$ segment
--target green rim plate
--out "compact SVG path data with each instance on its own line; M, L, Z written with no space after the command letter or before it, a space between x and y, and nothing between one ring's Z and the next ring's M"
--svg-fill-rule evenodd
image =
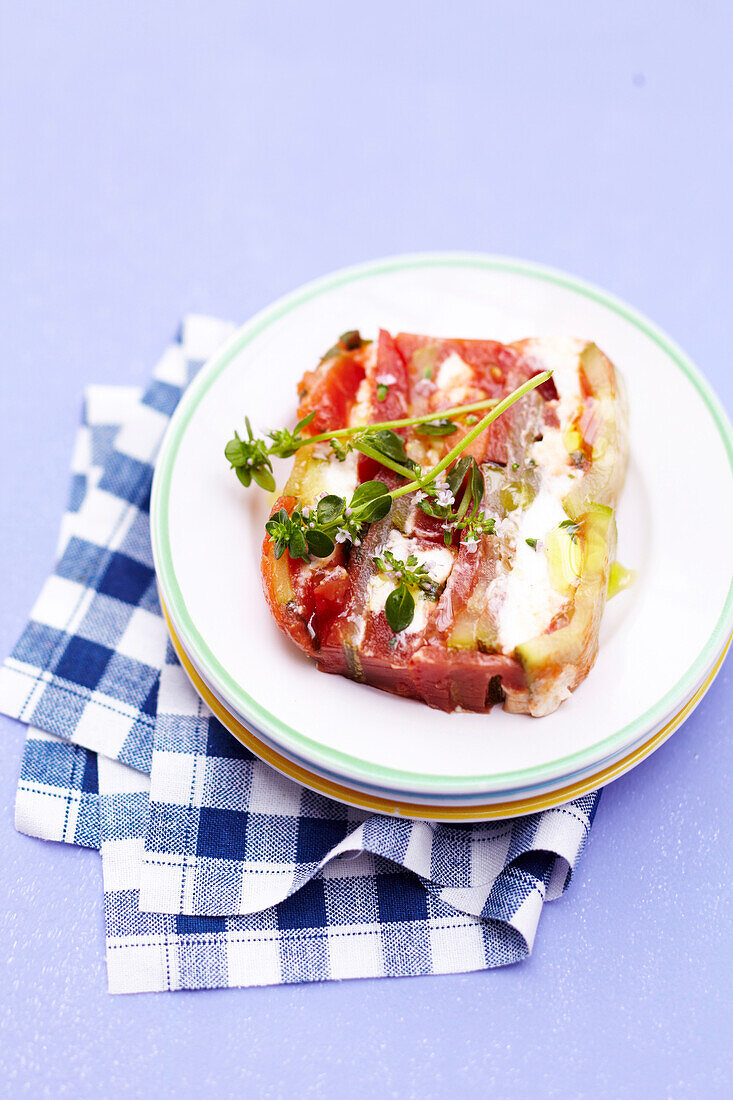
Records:
M733 627L733 580L715 626L705 646L674 687L634 721L586 749L534 767L503 773L442 776L384 767L317 742L282 721L241 688L216 657L189 614L173 565L167 518L172 474L181 442L202 397L239 354L267 328L298 307L336 287L395 271L437 266L487 269L515 274L554 284L596 301L631 323L661 348L694 387L707 408L723 443L733 473L733 430L717 397L695 366L665 333L627 304L583 280L529 261L467 253L430 253L395 257L350 267L314 281L281 298L244 325L204 367L183 396L166 433L156 467L151 502L151 536L158 583L180 639L207 680L216 685L240 715L247 716L284 748L330 773L381 786L392 794L404 790L425 792L426 797L448 792L474 791L483 785L489 790L530 786L582 770L615 755L624 747L638 742L695 690L724 647Z

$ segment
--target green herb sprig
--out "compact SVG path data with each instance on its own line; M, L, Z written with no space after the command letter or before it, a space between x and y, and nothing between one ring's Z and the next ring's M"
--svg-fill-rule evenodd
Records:
M426 567L418 561L416 555L410 554L404 562L388 550L384 550L381 556L374 556L373 560L378 572L391 574L397 583L395 587L386 599L384 609L387 622L396 635L408 627L414 618L415 601L412 589L419 589L431 600L437 600L440 586L430 575Z
M439 586L429 573L425 565L419 563L416 555L410 554L405 561L400 560L389 550L384 550L381 556L374 556L373 560L379 573L390 573L401 582L413 587L418 588L432 600L437 599Z
M407 628L413 620L415 608L414 596L405 582L401 582L386 598L384 610L387 621L395 635Z
M268 491L275 491L275 483L267 445L264 440L254 438L249 418L245 417L247 438L243 440L235 430L234 437L226 444L225 455L241 483L247 488L253 480L262 488ZM299 429L296 424L296 434Z
M566 533L570 535L572 541L577 542L580 527L578 523L571 519L562 520L558 525L559 529L566 531Z
M255 469L272 471L271 457L286 459L293 456L300 447L327 442L341 460L360 442L371 446L375 441L374 436L388 431L398 439L395 429L417 425L419 434L438 436L451 434L458 429L451 421L466 416L469 424L471 414L499 406L496 398L442 410L437 418L435 413L382 422L372 426L358 425L312 435L303 435L303 430L311 424L316 415L316 409L296 423L294 429L276 429L266 433L270 441L254 438L249 420L246 416L247 439L242 440L236 430L225 448L225 456L235 470ZM236 473L243 484L249 485L254 476L252 472L246 481L245 475Z
M417 495L418 506L427 514L442 520L445 545L451 545L455 533L462 531L469 552L475 551L482 534L494 534L496 518L487 516L480 508L484 493L484 477L474 457L463 457L456 461L444 481L438 479Z
M530 379L499 402L476 403L443 412L443 417L464 415L467 410L494 405L438 463L425 473L406 455L404 441L393 428L430 421L422 416L373 426L344 429L314 437L302 437L302 431L313 420L313 413L299 421L291 433L287 429L269 433L273 443L269 448L264 440L255 439L247 419L247 440L242 440L238 434L226 446L226 457L245 486L253 481L271 492L275 487L269 456L276 453L283 457L295 453L298 447L316 441L349 438L349 446L373 458L405 478L407 483L391 491L378 479L359 484L349 501L334 494L323 495L312 510L297 503L290 514L282 507L264 525L278 559L287 551L291 560L329 557L338 542L359 545L365 525L385 519L395 500L414 491L422 511L442 519L446 545L450 545L455 531L463 531L468 550L475 550L480 535L494 532L495 520L479 510L485 486L482 473L474 458L460 455L495 419L522 397L548 380L553 373L547 370ZM411 623L415 605L409 585L421 587L419 572L409 561L398 566L407 572L390 596L393 622Z
M311 555L322 558L330 556L334 551L336 543L348 542L359 546L363 525L383 519L391 511L392 502L387 486L378 479L359 484L348 503L343 497L332 494L322 496L313 509L297 505L290 514L282 507L265 524L266 531L273 543L275 558L281 558L286 549L291 559L302 558L307 561Z

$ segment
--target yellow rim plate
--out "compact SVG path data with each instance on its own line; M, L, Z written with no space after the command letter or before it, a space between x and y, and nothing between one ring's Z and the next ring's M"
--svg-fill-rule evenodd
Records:
M729 547L733 541L733 511L719 508L720 499L732 491L733 430L702 377L665 336L631 310L598 291L561 274L497 257L438 254L392 258L339 272L300 289L248 322L199 374L180 401L158 458L151 502L151 532L157 578L179 638L205 682L226 708L276 751L321 776L391 799L457 805L536 794L596 771L636 749L685 704L711 668L733 626ZM591 680L563 711L534 724L501 712L488 724L477 714L447 720L441 712L422 707L417 730L410 720L414 705L387 693L357 689L345 681L313 675L313 667L276 631L262 594L258 558L268 499L255 493L245 501L220 455L232 411L247 403L265 423L286 423L293 413L293 348L304 365L315 362L345 316L372 332L382 323L418 331L488 332L508 340L530 332L592 333L625 371L632 409L655 408L657 416L631 420L631 468L619 510L622 558L640 570L645 582L613 603L604 619L602 651ZM678 538L678 501L688 487L698 533L709 533L704 571L689 540ZM669 439L677 431L692 439L708 473L701 481L682 455L670 468Z
M732 639L731 635L713 667L699 688L673 717L647 741L617 762L575 783L536 796L510 801L462 807L439 806L393 800L359 791L316 774L293 762L264 743L223 706L206 685L183 648L174 630L164 603L163 610L176 653L196 690L222 724L243 744L258 757L289 778L333 799L361 808L389 815L436 821L474 821L500 819L530 814L562 804L605 785L629 771L645 759L671 736L696 707L710 687L721 666Z

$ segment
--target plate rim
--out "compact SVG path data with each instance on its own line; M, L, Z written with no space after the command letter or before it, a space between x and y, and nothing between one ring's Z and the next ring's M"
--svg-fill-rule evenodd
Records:
M495 790L562 776L564 768L578 768L609 755L667 714L696 686L733 627L733 578L721 612L705 646L675 685L660 699L630 723L587 748L549 762L509 772L444 776L383 766L320 743L282 721L237 684L210 649L189 614L174 570L166 515L170 496L171 478L180 443L201 398L231 362L257 336L291 310L340 285L389 272L425 267L472 267L518 275L549 282L594 300L622 317L654 341L687 378L704 403L721 438L733 474L733 429L722 404L701 372L671 338L645 316L620 299L584 280L536 262L473 252L440 252L402 254L346 267L306 283L264 308L238 329L219 351L208 361L184 393L166 431L156 464L151 496L151 538L156 574L176 630L197 663L238 712L264 724L272 736L286 746L294 746L317 765L349 777L428 793L476 789Z
M468 821L505 820L559 807L570 801L599 790L625 775L647 759L671 737L697 707L710 689L724 662L730 639L698 689L666 723L620 759L606 764L597 772L574 779L567 785L540 791L526 791L512 798L483 805L479 803L442 803L436 806L407 800L398 792L363 791L311 771L306 765L293 762L265 743L217 699L183 648L167 615L165 615L174 648L193 687L231 735L281 774L322 794L358 808L419 820L452 821ZM350 798L340 797L345 792Z
M250 718L235 713L231 704L219 697L215 686L205 680L203 672L197 668L178 637L164 603L161 599L164 616L173 645L191 680L189 664L195 673L194 686L208 703L210 695L227 714L246 729L248 733L269 751L287 759L293 767L305 770L328 783L339 785L347 782L369 796L417 802L425 798L421 791L412 791L394 787L386 788L324 769L320 769L311 761L300 758L290 749L269 739L267 733L255 725ZM604 758L588 768L566 773L529 787L503 788L493 791L481 789L471 792L432 792L430 797L443 805L460 806L480 805L480 800L492 799L510 801L548 794L559 786L575 785L615 765L633 754L672 722L687 705L690 699L685 699L656 725L645 730L639 739L624 747L620 752ZM706 692L722 666L733 639L733 632L689 698L694 698L705 684ZM203 695L195 680L202 683L207 694Z

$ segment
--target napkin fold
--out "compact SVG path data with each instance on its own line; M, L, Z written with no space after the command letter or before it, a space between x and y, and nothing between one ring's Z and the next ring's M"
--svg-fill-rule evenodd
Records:
M552 810L506 821L453 825L377 815L335 802L292 781L259 760L226 731L194 691L170 644L161 673L154 741L151 791L138 904L144 910L196 915L248 914L283 901L319 874L330 861L367 851L420 875L424 888L455 908L488 919L499 919L496 902L518 861L542 853L543 866L531 863L543 881L542 896L550 900L562 892L588 831L597 798L592 794ZM548 878L545 853L551 853Z
M102 852L109 987L114 992L270 984L335 978L460 972L516 962L530 954L544 903L566 890L588 834L599 798L595 793L541 814L495 823L453 826L374 815L336 803L281 776L249 753L218 722L192 688L170 644L157 600L149 534L149 495L155 457L167 423L190 379L234 329L212 318L189 317L159 363L144 395L128 387L90 387L73 456L70 501L62 523L58 562L34 607L28 625L0 672L0 710L29 724L16 800L16 827L31 835L97 848Z

